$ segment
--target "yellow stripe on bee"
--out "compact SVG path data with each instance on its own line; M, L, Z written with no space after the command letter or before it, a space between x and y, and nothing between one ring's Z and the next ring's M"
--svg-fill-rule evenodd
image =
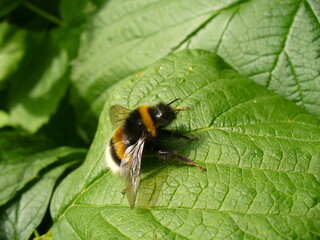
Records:
M115 151L118 157L122 160L124 159L124 155L126 150L126 147L124 143L123 134L123 125L116 130L116 131L113 136L113 138L112 140L114 144Z
M138 107L139 114L140 113L143 124L146 126L148 132L150 132L152 136L156 136L156 128L152 119L150 115L148 110L149 108L149 106L145 105Z

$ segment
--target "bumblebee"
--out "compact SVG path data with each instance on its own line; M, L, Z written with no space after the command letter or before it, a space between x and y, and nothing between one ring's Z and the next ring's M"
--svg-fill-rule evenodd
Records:
M181 99L176 99L167 104L161 103L154 106L143 105L133 111L118 105L111 106L109 113L111 122L115 131L106 150L105 154L108 167L114 172L119 172L124 179L126 188L121 192L126 194L131 208L134 207L139 186L140 178L141 160L144 149L151 149L159 156L165 159L177 159L189 165L195 166L205 172L204 168L186 157L181 155L174 151L170 151L162 149L161 144L161 140L165 135L177 138L182 138L191 141L196 140L197 137L191 138L176 132L164 129L175 120L178 112L188 107L175 109L170 105Z

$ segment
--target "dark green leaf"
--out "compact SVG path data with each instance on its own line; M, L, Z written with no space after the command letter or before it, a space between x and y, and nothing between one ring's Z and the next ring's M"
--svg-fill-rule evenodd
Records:
M46 139L42 138L22 136L15 133L4 133L2 132L0 136L0 173L1 171L0 179L0 205L4 204L14 197L18 191L22 189L28 182L37 178L41 170L42 170L51 164L60 160L66 159L74 154L83 154L85 150L66 147L62 147L54 149L51 149Z
M76 39L79 34L71 29L57 29L50 32L45 32L35 33L29 32L26 38L26 42L27 48L25 56L22 61L18 72L12 77L11 86L9 97L9 104L11 124L20 126L30 132L36 132L43 124L47 123L50 117L55 111L60 101L66 92L69 80L68 76L69 62L74 56L75 49L77 45Z
M97 11L100 6L100 5L104 4L109 0L75 0L71 1L67 0L61 0L60 10L63 20L69 24L78 24L87 19L89 18L87 17L96 11Z
M0 25L0 89L1 91L6 80L8 80L8 76L14 72L17 68L22 57L24 53L25 47L25 43L24 43L26 32L18 29L10 25L6 22L2 22ZM1 5L0 8L1 10Z
M23 193L4 206L0 214L0 239L5 240L14 240L29 239L35 229L40 223L47 209L51 196L53 188L57 180L65 170L68 167L75 162L67 162L49 171L42 176L33 184L23 191Z
M93 144L83 165L64 180L55 193L51 206L51 212L56 222L53 227L54 239L107 239L111 237L121 239L305 239L316 239L320 237L320 174L320 121L291 102L276 95L235 72L223 63L221 59L211 53L203 51L183 51L158 61L135 77L130 77L118 83L106 92L106 103L101 114L99 125ZM207 172L203 174L199 169L175 162L166 162L158 161L157 157L148 157L143 159L142 179L136 207L131 211L125 196L120 193L124 187L119 176L111 174L107 169L104 152L112 134L112 129L108 114L110 105L119 104L132 109L143 104L154 104L160 101L168 102L178 97L183 99L175 105L178 107L189 106L189 110L180 112L178 118L170 128L186 134L199 137L199 141L189 142L182 140L167 142L167 148L174 149L207 168Z
M15 8L21 1L22 0L0 0L0 17L2 17L7 14Z

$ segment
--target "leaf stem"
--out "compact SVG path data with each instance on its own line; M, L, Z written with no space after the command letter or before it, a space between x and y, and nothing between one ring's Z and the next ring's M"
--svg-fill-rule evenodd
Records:
M23 1L22 4L27 8L34 12L40 16L56 24L61 26L65 25L63 21L55 16L43 10L31 3L27 1Z

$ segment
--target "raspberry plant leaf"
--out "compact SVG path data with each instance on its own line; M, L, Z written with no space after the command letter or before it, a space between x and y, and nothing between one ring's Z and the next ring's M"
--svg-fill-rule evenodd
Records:
M101 6L92 17L81 39L79 55L74 65L72 73L73 83L73 102L77 109L83 130L89 135L93 135L98 117L109 92L108 87L130 75L144 69L158 59L164 57L173 52L186 48L200 48L215 52L240 73L249 77L260 84L294 102L318 117L320 116L320 75L319 71L320 61L319 55L320 49L320 21L319 0L270 0L259 0L247 1L239 0L217 1L204 0L198 1L175 0L170 2L162 0L156 1L139 0L134 2L123 0L111 1ZM80 17L83 12L79 11Z
M21 193L4 206L2 208L0 215L0 238L4 240L23 239L29 239L29 238L40 223L45 214L48 207L52 192L57 180L68 167L76 162L66 162L48 171L35 182L30 185Z
M228 238L243 239L316 239L320 237L320 174L320 120L302 108L239 74L213 53L200 50L187 50L165 57L138 74L129 77L112 86L106 93L107 98L101 114L97 132L84 164L66 178L55 192L51 206L51 213L54 218L53 235L55 239L106 239L110 238L131 239L224 239ZM144 157L143 161L141 181L136 207L131 211L126 198L120 193L124 187L119 176L111 174L106 165L105 156L105 149L112 135L112 129L109 117L109 109L111 105L117 104L133 109L142 104L155 104L161 101L168 102L176 98L181 98L176 107L189 106L189 110L180 112L178 118L170 128L185 134L199 137L199 141L169 140L165 143L168 149L174 149L208 169L205 173L194 167L188 166L175 161L165 162L152 155Z
M45 138L36 136L32 137L12 132L1 132L0 137L0 170L1 174L0 179L0 206L5 204L11 199L30 182L36 180L47 167L54 163L61 163L75 157L80 160L86 150L68 147L53 148L52 144L48 144L49 141Z

